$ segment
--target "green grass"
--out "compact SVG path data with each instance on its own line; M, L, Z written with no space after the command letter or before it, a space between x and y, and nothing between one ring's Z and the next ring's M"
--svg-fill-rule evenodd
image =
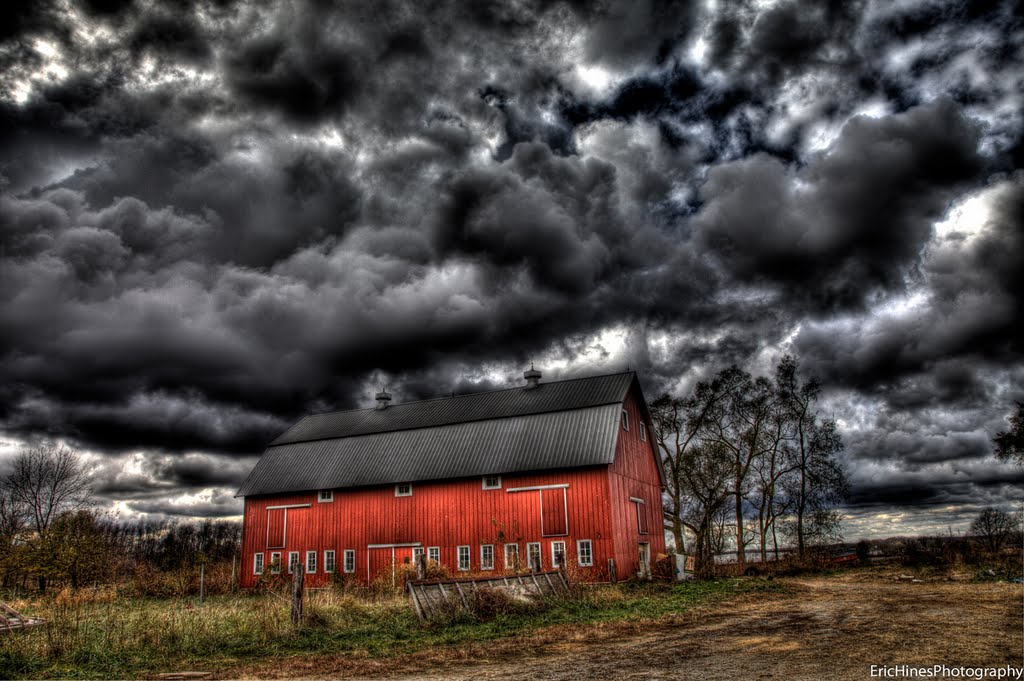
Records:
M189 599L137 599L67 593L34 602L14 603L25 615L47 618L47 626L0 636L0 678L129 678L160 671L225 667L270 657L315 654L354 654L380 657L411 653L430 647L492 640L522 634L550 625L612 621L632 621L656 618L743 593L781 590L776 581L737 579L669 585L650 584L586 587L577 598L554 601L534 610L499 615L490 621L478 621L469 614L456 615L449 623L421 624L404 598L398 597L372 601L333 592L311 592L307 598L305 624L295 629L289 622L287 602L273 594L211 597L201 610Z

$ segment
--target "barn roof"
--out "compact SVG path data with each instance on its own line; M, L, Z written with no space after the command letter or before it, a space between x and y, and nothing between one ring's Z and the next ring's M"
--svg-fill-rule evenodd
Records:
M272 442L237 493L241 496L350 487L613 463L621 405L636 378L633 372L544 383L529 391L522 387L393 405L384 410L365 409L308 416Z

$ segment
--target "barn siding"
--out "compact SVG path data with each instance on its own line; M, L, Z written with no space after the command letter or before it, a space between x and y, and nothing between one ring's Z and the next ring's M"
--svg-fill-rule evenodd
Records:
M647 441L641 440L639 425L644 418L639 402L639 391L631 388L623 405L629 417L629 431L620 428L614 463L609 468L610 504L614 537L613 553L619 578L634 576L640 569L638 546L639 542L648 542L650 546L651 564L666 550L662 519L663 515L657 453L652 435L651 425L647 423ZM641 535L639 531L636 504L630 501L630 496L645 500L646 521L649 534Z
M609 500L609 478L607 466L502 476L501 490L483 490L481 477L414 483L412 497L395 497L393 485L334 490L334 502L318 503L316 492L246 497L243 542L243 586L253 586L257 580L253 573L253 553L263 550L268 573L271 552L267 545L267 507L309 503L309 508L289 509L284 549L280 549L286 570L288 552L298 551L304 561L306 550L317 550L317 573L306 577L308 587L324 586L329 580L323 572L323 551L336 550L337 572L343 571L345 549L356 550L356 579L367 582L368 545L377 544L417 543L440 547L441 562L456 574L458 545L471 545L471 571L480 571L480 544L495 545L495 574L503 574L505 542L518 542L521 561L527 564L526 542L541 542L543 568L551 567L551 542L565 540L567 560L588 580L605 580L607 559L616 554ZM508 493L509 488L568 483L566 497L569 528L566 537L541 537L540 491ZM593 541L594 567L577 567L576 539L589 539Z

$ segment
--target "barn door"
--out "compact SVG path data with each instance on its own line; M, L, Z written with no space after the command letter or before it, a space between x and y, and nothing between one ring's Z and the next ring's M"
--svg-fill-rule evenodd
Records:
M368 549L368 582L378 581L396 586L400 583L406 573L405 568L411 569L413 552L412 547L372 547Z
M286 517L287 509L280 508L267 510L267 548L283 548L285 545L286 523Z
M566 488L560 488L539 490L541 497L540 501L541 513L542 536L563 536L568 534L566 506Z

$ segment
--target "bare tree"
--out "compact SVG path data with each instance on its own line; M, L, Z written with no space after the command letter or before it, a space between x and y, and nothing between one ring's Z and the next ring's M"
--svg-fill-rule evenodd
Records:
M996 554L1010 539L1017 530L1019 523L1013 514L1003 512L993 508L985 508L971 524L968 533L972 537L978 542L985 551Z
M77 510L87 504L91 495L92 476L78 452L63 445L45 444L24 450L16 456L8 474L0 480L0 487L6 497L24 513L25 529L34 532L36 542L41 545L46 543L51 526L61 513ZM42 574L39 578L39 589L45 592L46 578Z
M996 457L1001 460L1024 465L1024 403L1018 402L1016 414L1008 417L1011 426L1010 430L999 432L993 439Z
M822 527L807 527L810 520L827 518L835 522L835 514L822 513L846 496L848 483L845 472L836 458L843 446L835 421L819 419L817 404L822 388L814 378L801 384L798 375L799 365L793 357L787 356L781 360L776 372L776 384L782 401L786 406L793 430L795 462L794 467L795 480L791 484L791 495L794 499L795 527L798 554L803 557L810 534L822 535ZM835 534L830 530L823 534Z

